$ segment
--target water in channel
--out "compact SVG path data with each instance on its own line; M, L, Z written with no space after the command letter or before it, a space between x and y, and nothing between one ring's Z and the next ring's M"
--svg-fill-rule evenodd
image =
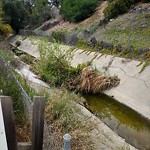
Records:
M86 100L87 105L86 107L93 113L100 117L102 121L106 124L115 132L122 137L129 143L135 147L139 149L146 150L150 150L150 121L146 119L140 115L136 112L129 108L124 105L123 105L111 98L107 96L102 94L103 95L83 95L83 96Z

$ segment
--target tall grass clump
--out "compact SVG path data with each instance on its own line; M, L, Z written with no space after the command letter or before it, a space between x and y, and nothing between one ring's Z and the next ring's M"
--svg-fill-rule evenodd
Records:
M20 90L16 84L14 80L13 81L7 73L6 75L4 71L3 73L3 71L0 67L0 88L3 92L3 94L7 96L11 96L11 97L13 101L13 106L15 115L15 119L20 122L24 116L24 107L21 97L22 97L21 94Z
M44 42L42 42L39 46L40 55L40 59L37 63L35 67L36 72L37 72L42 79L47 82L51 85L55 86L59 86L66 81L67 81L68 78L72 78L76 76L79 72L80 69L77 69L70 66L70 64L72 57L71 50L69 49L67 50L62 46L57 43L55 43L52 45L51 46L47 44Z
M68 83L73 86L75 91L86 93L94 93L94 94L98 93L102 93L103 91L111 89L111 88L116 86L120 83L120 79L116 76L110 77L111 76L107 76L98 72L97 72L90 67L85 67L85 69L84 67L78 76L75 81Z
M86 67L89 66L91 62L84 64L79 65L75 68L71 67L70 63L72 59L72 54L70 49L66 50L63 46L59 45L56 43L50 46L45 44L46 43L42 43L39 45L40 55L40 59L35 67L36 70L40 77L45 81L51 85L56 86L62 86L62 85L68 89L71 90L79 92L94 93L99 93L118 85L120 80L116 76L114 77L108 77L104 75L98 73L90 67Z

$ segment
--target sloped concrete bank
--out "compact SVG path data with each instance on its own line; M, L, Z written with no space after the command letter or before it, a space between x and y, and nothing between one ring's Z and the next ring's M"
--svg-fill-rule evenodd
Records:
M139 73L143 67L144 63L140 64L141 62L133 60L111 56L112 55L104 55L95 52L87 53L82 50L75 50L73 59L71 65L74 66L93 60L91 65L95 68L97 68L100 72L105 73L109 75L117 75L120 79L120 85L107 91L104 93L110 96L115 98L118 102L122 103L131 108L143 116L149 119L150 119L150 65L145 68L143 72ZM33 43L29 38L25 38L20 36L15 36L10 42L10 44L14 46L17 41L21 41L21 45L17 48L39 59L39 54L38 47L35 43L38 43L38 40L35 40L34 44ZM65 47L68 49L68 46Z
M77 66L77 64L83 63L93 59L94 58L95 58L92 63L92 66L102 72L112 76L117 75L120 79L120 85L107 91L105 91L105 94L110 96L112 97L121 103L122 103L133 109L145 117L149 119L150 119L150 65L145 68L143 72L139 73L143 67L144 63L143 63L139 66L141 62L133 60L111 56L112 55L106 55L98 54L94 52L90 53L89 55L85 53L81 53L84 51L80 50L77 50L74 55L74 57L72 63L73 66Z

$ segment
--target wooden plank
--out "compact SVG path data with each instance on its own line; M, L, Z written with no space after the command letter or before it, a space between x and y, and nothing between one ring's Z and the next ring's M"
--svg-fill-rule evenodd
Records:
M14 119L13 114L13 107L12 102L10 97L6 96L0 96L2 108L4 123L5 130L6 134L6 138L7 142L8 150L17 150L17 141L15 127Z
M32 150L42 150L43 144L43 136L44 120L44 116L45 102L45 98L43 97L34 97L33 108L33 113L32 128Z
M0 150L8 150L7 145L6 136L4 124L3 116L1 102L1 97L0 100Z

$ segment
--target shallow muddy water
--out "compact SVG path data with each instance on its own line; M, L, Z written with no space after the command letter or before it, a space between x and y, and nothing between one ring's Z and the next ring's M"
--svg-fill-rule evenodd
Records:
M103 122L107 125L115 132L123 138L129 143L139 149L146 150L150 150L150 121L146 119L136 112L129 108L119 103L113 99L107 96L102 94L103 95L84 95L83 97L86 99L87 105L86 107L93 113L100 117Z

